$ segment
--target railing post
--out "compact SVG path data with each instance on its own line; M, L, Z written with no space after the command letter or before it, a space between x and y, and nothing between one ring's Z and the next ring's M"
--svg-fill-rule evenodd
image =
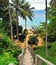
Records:
M35 65L37 65L37 56L35 54Z
M25 53L25 49L22 49L22 53L18 56L19 65L22 65L23 61L24 53Z
M38 58L38 62L37 65L42 65L42 60Z

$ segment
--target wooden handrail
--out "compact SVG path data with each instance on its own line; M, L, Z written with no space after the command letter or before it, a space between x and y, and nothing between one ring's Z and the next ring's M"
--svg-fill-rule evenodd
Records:
M25 53L25 49L26 48L22 49L22 53L18 56L19 65L22 65L23 61L24 53Z
M46 63L48 65L55 65L42 57L40 55L36 54L35 57L36 55L37 61L35 61L39 64L36 65L42 65L42 61ZM40 62L37 62L38 61Z

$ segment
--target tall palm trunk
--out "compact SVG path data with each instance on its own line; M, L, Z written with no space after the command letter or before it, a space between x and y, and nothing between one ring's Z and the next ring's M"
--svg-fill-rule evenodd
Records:
M17 38L19 42L19 38L18 27L18 23L19 25L18 20L18 12L16 8L16 26L17 32ZM18 0L16 2L16 7L18 6Z
M25 21L25 37L26 35L27 23L26 18ZM26 47L26 37L25 39L25 49Z
M16 24L17 34L17 38L19 41L19 37L18 28L18 13L16 9Z
M46 10L46 56L48 56L48 52L47 43L47 28L48 30L47 25L47 0L45 0Z
M9 6L9 15L10 21L11 33L11 38L13 42L13 31L12 22L11 13L10 8L10 4L8 2Z

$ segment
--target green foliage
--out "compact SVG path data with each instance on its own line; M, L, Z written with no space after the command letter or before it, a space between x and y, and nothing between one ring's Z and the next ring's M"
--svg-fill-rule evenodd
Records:
M50 47L51 45L51 48L49 50L49 55L51 56L55 56L56 54L56 42L52 43L48 43ZM52 52L52 53L51 54L51 52Z
M11 41L9 37L6 37L8 36L4 33L2 33L4 34L0 33L0 48L4 48L5 49L9 47L9 44L10 46L12 42Z
M10 39L7 35L7 34L3 32L5 31L0 31L0 53L2 53L2 52L7 50L7 48L9 48L12 44L11 40Z
M0 21L0 28L4 28L2 26L2 21Z
M41 25L32 27L32 30L33 34L37 35L35 36L41 36L45 41L45 36L46 32L45 31L46 23L44 22L40 22L40 24Z
M17 65L18 63L16 59L16 58L13 57L10 53L4 52L0 55L0 65L9 65L7 64L14 63L12 64Z
M48 46L48 57L46 57L45 53L46 55L46 52L45 47L40 47L36 50L33 51L35 52L33 53L38 54L45 58L51 62L55 65L56 65L56 42L52 42L51 44L49 41ZM44 65L45 65L45 64L44 63Z
M18 63L17 59L19 54L22 52L21 49L17 48L19 47L14 46L12 42L5 32L1 29L0 30L0 58L1 62L0 60L0 65L8 65L9 63L13 63L15 65L19 64Z
M22 26L18 26L18 32L21 33L22 33L23 27Z
M4 1L1 0L0 3L0 10L1 14L0 12L0 18L4 19L2 20L4 21L8 21L9 20L9 16L8 9L6 5L6 1L8 5L8 1L2 0Z
M37 37L33 36L29 38L28 43L29 45L34 44L32 45L36 45L38 41Z
M13 22L13 34L16 35L17 34L16 29L16 22ZM18 25L18 33L21 34L22 34L23 27L20 25Z
M28 34L28 30L26 29L24 29L23 34L27 35Z
M7 49L7 52L11 52L9 53L13 55L13 57L18 58L19 55L22 51L22 49L17 46L19 45L15 46L12 45L12 46Z
M48 40L49 42L53 42L56 41L56 3L55 5L56 1L56 0L52 1L54 0L51 0L50 3L50 7L48 7L48 20L50 21L48 25Z
M22 51L22 49L18 49L14 50L13 56L16 58L18 58L19 55Z
M25 34L21 34L19 37L19 41L21 42L25 42L24 41L26 37L26 35Z

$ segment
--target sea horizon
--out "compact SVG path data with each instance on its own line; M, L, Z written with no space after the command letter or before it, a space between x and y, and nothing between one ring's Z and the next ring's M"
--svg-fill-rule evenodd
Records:
M40 22L45 22L45 10L34 10L34 16L33 21L30 21L27 17L27 29L29 29L33 26L37 26L40 25ZM25 20L23 20L23 19L19 17L19 25L20 25L24 26L22 27L25 28Z

